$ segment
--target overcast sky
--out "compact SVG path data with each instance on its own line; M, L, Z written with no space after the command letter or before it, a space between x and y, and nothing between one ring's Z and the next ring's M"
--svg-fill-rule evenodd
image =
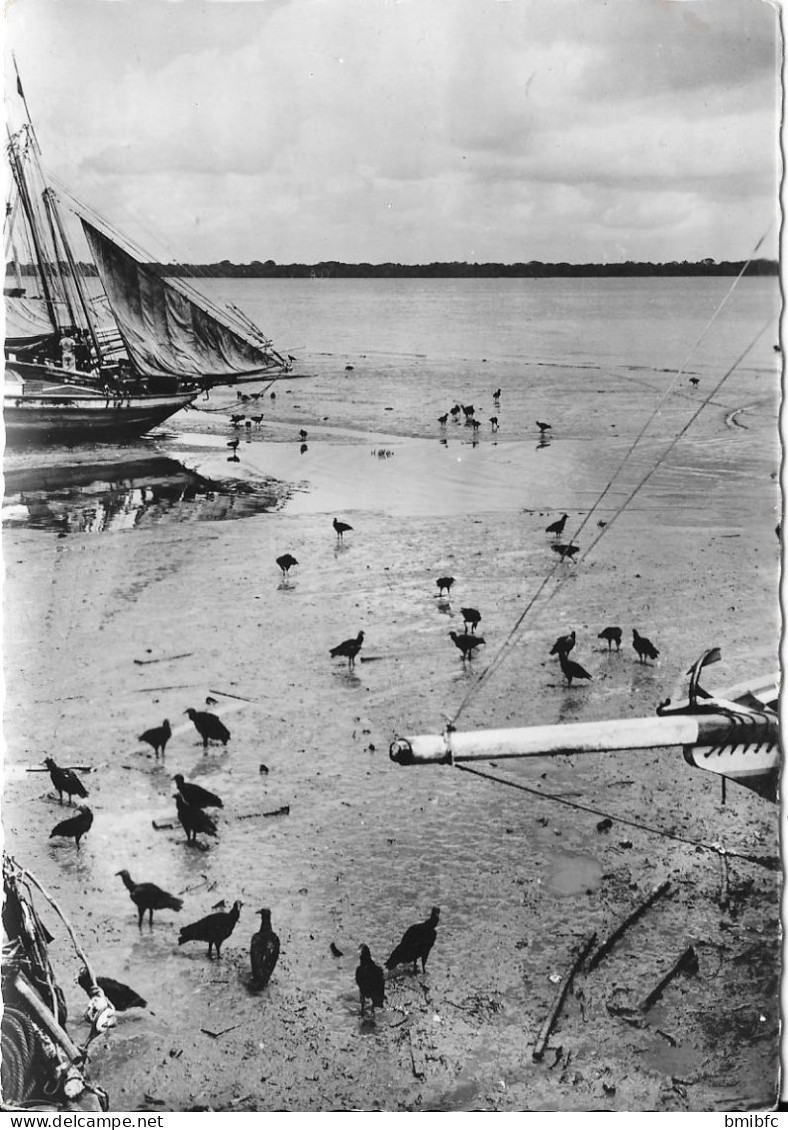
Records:
M165 0L6 0L6 47L14 50L48 170L158 257L196 262L267 260L286 261L581 261L745 259L772 224L761 254L777 255L778 16L763 0ZM12 126L18 122L20 107L6 53L6 104Z

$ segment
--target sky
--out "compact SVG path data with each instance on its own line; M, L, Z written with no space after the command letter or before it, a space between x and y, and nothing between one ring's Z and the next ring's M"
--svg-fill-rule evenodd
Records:
M779 10L764 0L5 0L5 107L11 129L24 119L9 52L15 55L47 170L156 257L166 261L386 262L485 261L602 262L744 259L778 252Z

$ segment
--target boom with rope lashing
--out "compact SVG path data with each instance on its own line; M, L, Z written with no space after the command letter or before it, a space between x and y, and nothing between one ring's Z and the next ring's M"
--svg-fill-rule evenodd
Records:
M656 716L518 728L458 732L450 726L442 734L422 735L394 739L390 748L390 760L404 766L436 764L459 765L472 762L615 751L632 751L681 746L687 762L747 787L776 802L780 755L779 751L777 701L779 677L774 675L740 684L711 695L699 686L700 669L721 657L717 648L705 652L690 670L688 699L673 706L669 701L658 708Z

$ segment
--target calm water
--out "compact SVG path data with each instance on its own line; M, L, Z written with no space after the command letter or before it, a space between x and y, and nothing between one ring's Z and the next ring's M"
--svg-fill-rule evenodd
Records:
M513 363L517 365L640 366L656 369L680 367L735 281L729 278L619 279L362 280L200 280L198 285L218 303L235 302L271 336L277 347L297 354L364 354L370 357L421 358L429 362ZM728 361L780 307L777 279L743 279L736 287L723 315L693 358L693 367L712 372ZM769 364L776 328L749 358L748 365Z

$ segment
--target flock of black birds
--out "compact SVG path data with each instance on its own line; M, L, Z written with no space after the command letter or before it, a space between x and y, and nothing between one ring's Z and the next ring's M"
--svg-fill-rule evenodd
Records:
M476 437L481 427L481 422L476 416L476 407L472 404L455 403L450 409L436 418L442 433L450 419L456 424L460 424L462 415L464 425L472 429L474 437L474 446L477 442ZM552 424L536 420L535 422L540 434L540 447L547 446L547 436L552 432ZM492 433L498 433L500 425L498 415L494 414L488 418ZM493 394L493 403L496 413L500 406L501 388L498 388ZM445 444L446 440L442 438L441 443Z
M225 807L221 797L200 785L186 780L181 772L172 775L177 789L174 797L179 820L190 843L196 842L198 833L217 837L216 824L204 809ZM210 914L182 927L178 937L178 946L195 941L207 943L207 957L221 959L221 945L231 936L238 922L243 903L237 899L229 911L217 908ZM412 962L415 973L419 959L425 973L427 959L436 939L440 910L434 906L428 920L409 926L385 963L387 971ZM273 929L270 908L262 908L257 912L261 917L260 929L250 939L251 985L256 991L268 985L280 955L280 939ZM137 912L138 929L142 930L145 914L151 930L155 911L181 912L184 900L151 882L136 882L125 867L116 873L126 888ZM77 981L87 994L93 997L97 986L117 1011L147 1007L147 1003L135 990L112 978L100 976L93 978L87 968L82 968ZM367 1000L371 1001L373 1014L376 1007L383 1007L385 996L385 978L382 968L373 962L368 946L360 945L356 978L363 1016ZM88 792L74 771L57 765L49 756L44 761L62 806L64 792L72 805L74 797L87 798ZM231 735L217 715L189 708L186 712L193 722L206 748L209 740L221 741L225 746ZM78 850L81 838L92 826L93 816L88 806L78 806L76 815L57 824L49 835L74 838ZM146 731L139 737L153 748L156 758L163 757L172 730L166 719L162 726ZM347 654L351 663L363 640L363 631L358 637L332 650L332 654ZM465 609L466 621L474 627L480 617L473 609ZM341 957L343 952L332 941L330 949L334 956Z
M173 778L177 789L174 797L178 819L185 832L187 843L197 844L199 834L217 838L217 825L205 809L224 807L221 797L176 773ZM239 920L243 902L236 900L229 911L215 907L212 913L179 929L178 946L195 941L207 943L207 956L221 958L221 945L231 936ZM387 972L411 963L416 973L419 959L425 974L427 960L436 940L440 909L434 906L428 919L408 927L384 964ZM257 990L267 987L280 955L280 940L272 926L270 909L262 907L260 927L250 942L251 985ZM127 869L117 871L137 910L140 931L146 913L152 930L154 911L181 912L184 900L149 882L135 882ZM355 977L363 1017L369 1000L373 1012L385 1004L385 973L375 962L367 945L361 944ZM476 632L483 616L475 607L461 607L464 632L449 631L449 636L466 663L486 640ZM185 711L200 736L205 752L212 741L226 746L231 733L215 713L190 707ZM556 639L549 653L557 658L569 688L574 680L591 680L591 673L569 657L577 642L575 630ZM62 806L64 792L72 805L74 796L85 799L89 794L73 770L60 767L49 757L44 761ZM133 990L112 978L98 977L94 981L118 1011L146 1007L146 1001ZM86 805L79 805L75 815L57 824L49 835L75 839L76 848L93 823L93 814ZM152 747L157 761L163 757L173 731L167 718L161 725L144 731L138 739ZM363 630L330 649L331 658L346 658L351 669L365 639ZM634 628L633 646L641 663L657 659L660 651ZM438 420L443 428L451 415L458 423L461 411L468 425L479 428L472 405L456 405ZM598 638L620 651L622 628L610 625L598 633ZM439 599L449 599L456 578L443 575L436 580ZM555 540L550 547L564 558L573 558L580 546ZM546 532L560 540L570 515L566 513L546 527ZM285 581L298 560L287 552L276 559ZM332 524L340 544L354 527L334 517ZM96 991L87 968L82 970L77 981L89 995ZM542 437L552 425L536 421ZM332 941L330 949L335 958L343 955ZM494 431L498 429L498 416L489 418ZM501 389L493 395L496 406L500 403ZM236 439L227 444L235 451L240 441ZM245 418L233 416L234 427ZM250 418L258 423L263 416Z
M560 665L568 686L572 686L572 680L591 680L593 676L579 664L569 658L569 653L574 649L576 641L576 633L574 629L570 633L557 637L548 654L558 656ZM649 660L657 660L659 651L650 640L640 634L633 627L633 646L638 656L639 662L645 664ZM608 646L608 652L612 651L612 644L616 644L616 651L620 651L623 630L617 626L608 626L598 633L597 638L605 640Z
M433 906L429 918L423 922L417 923L407 928L401 940L385 962L385 969L392 972L398 965L413 964L413 971L417 973L417 961L421 960L422 972L426 972L426 962L435 943L440 913L440 907ZM356 970L356 983L358 987L361 1007L361 1015L365 1014L365 1000L371 1000L373 1016L376 1007L382 1008L385 1000L385 976L383 968L375 963L366 943L359 946L359 963Z

